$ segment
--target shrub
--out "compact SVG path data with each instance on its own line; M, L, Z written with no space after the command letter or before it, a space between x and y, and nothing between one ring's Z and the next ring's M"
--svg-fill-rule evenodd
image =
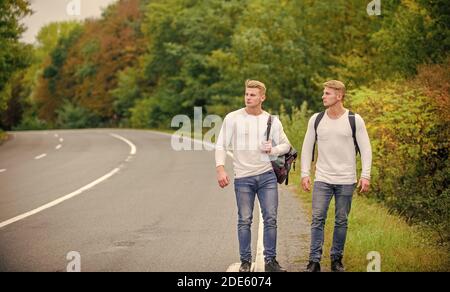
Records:
M450 205L449 186L450 182L449 153L449 123L436 115L439 109L432 99L416 88L403 84L388 84L376 91L364 88L351 92L350 107L361 115L365 120L373 148L373 167L372 190L370 195L382 201L389 207L405 217L409 223L424 223L436 230L440 236L442 243L450 241Z
M66 101L58 112L58 116L57 123L60 128L75 129L94 127L99 124L99 120L97 116L83 107L75 105L67 101Z

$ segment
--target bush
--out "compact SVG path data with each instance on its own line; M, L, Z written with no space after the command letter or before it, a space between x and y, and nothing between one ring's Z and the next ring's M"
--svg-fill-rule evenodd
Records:
M130 123L131 127L136 128L156 128L158 125L157 121L155 121L155 112L158 111L157 101L153 98L146 98L138 101L132 109L130 109L131 114Z
M450 205L449 186L450 182L449 153L449 123L438 116L439 108L434 100L416 88L403 84L389 84L376 91L364 88L352 92L350 99L350 108L362 115L365 120L373 148L373 167L372 190L370 195L382 201L389 207L403 216L411 223L424 223L436 230L440 236L441 242L446 243L450 242Z
M21 122L18 126L14 127L13 128L14 131L36 130L45 130L49 128L49 126L45 121L41 120L35 116L29 115L25 115Z
M280 113L280 119L283 125L284 130L292 146L300 153L302 148L304 136L308 127L308 123L312 113L308 108L308 103L304 101L300 108L295 108L295 107L291 109L291 113L290 116L282 106ZM301 161L299 158L297 162Z
M1 128L0 130L0 146L7 138L7 133L5 133Z
M163 89L153 94L135 102L134 107L130 109L131 114L130 121L131 126L135 128L148 128L171 129L171 122L174 116L180 114L186 114L194 105L190 106L183 105L183 100L173 91Z
M59 111L57 112L58 116L57 121L58 127L62 128L71 129L77 129L95 127L99 124L99 119L96 115L84 108L80 106L75 105L67 101L66 101Z
M133 68L127 68L126 70L119 72L118 77L118 84L116 88L110 91L111 94L115 101L113 102L114 111L122 121L124 119L129 119L131 114L130 110L134 105L136 100L142 99L141 93L141 89L138 83L139 77L140 72Z

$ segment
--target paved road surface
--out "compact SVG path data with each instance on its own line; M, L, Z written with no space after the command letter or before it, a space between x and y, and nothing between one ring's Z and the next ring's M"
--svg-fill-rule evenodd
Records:
M66 256L71 250L81 253L81 271L178 271L182 272L213 271L225 271L234 263L239 262L236 228L236 210L233 186L220 190L215 179L214 153L209 151L172 151L170 136L152 131L100 129L99 130L18 132L11 132L12 139L0 147L0 271L65 271L68 263ZM300 203L286 188L280 188L278 260L291 271L299 271L305 266L308 241L308 224ZM255 256L257 252L259 218L256 209L253 230L253 245Z

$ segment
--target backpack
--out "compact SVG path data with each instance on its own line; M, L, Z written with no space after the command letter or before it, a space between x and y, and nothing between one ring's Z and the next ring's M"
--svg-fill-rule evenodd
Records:
M294 171L295 169L295 163L298 155L297 150L291 147L288 153L278 156L276 160L271 161L273 169L276 175L278 184L282 184L284 181L287 186L288 185L289 177L289 173L293 164ZM268 142L271 129L272 121L272 116L270 116L267 123L266 139Z
M359 145L358 145L356 137L356 128L355 115L353 112L349 111L348 119L352 130L352 137L354 142L356 153L356 154L360 153ZM315 149L317 142L318 136L317 131L319 124L323 117L325 113L326 112L322 112L317 115L314 125L315 135L315 140L313 148L312 159L312 161L314 161Z

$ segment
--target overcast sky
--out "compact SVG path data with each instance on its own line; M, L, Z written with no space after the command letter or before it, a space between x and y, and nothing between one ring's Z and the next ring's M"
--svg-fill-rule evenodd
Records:
M101 16L102 8L106 7L110 4L118 0L31 0L31 7L34 12L34 14L23 19L22 22L27 27L27 31L22 36L22 42L34 43L36 35L42 27L51 22L71 20L81 20L87 18ZM79 9L80 14L78 16L78 5L75 4L80 2Z

